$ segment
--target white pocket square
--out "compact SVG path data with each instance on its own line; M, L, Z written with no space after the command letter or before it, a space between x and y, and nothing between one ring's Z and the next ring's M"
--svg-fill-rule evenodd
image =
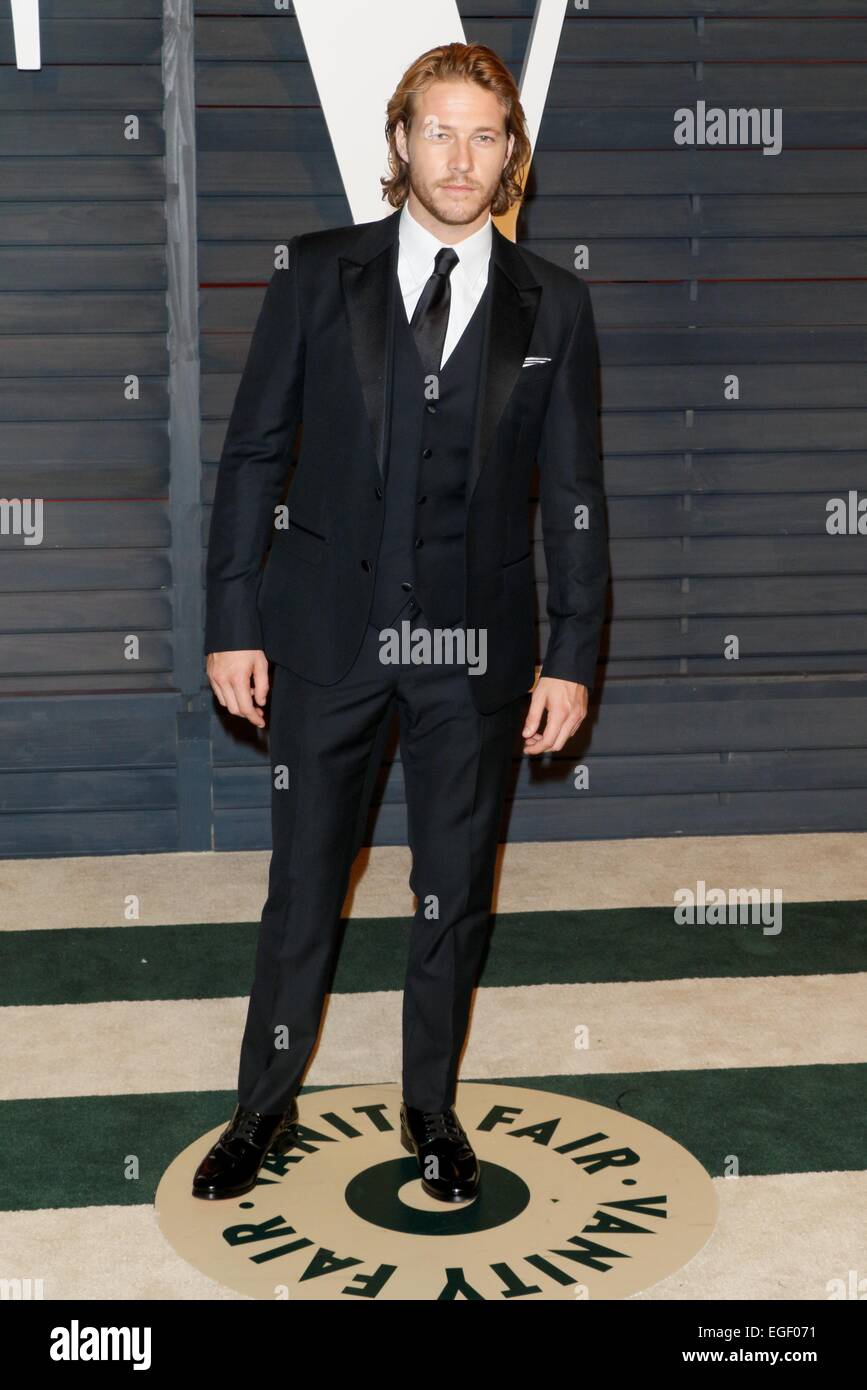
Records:
M551 361L551 357L539 356L527 356L522 365L523 368L542 365Z

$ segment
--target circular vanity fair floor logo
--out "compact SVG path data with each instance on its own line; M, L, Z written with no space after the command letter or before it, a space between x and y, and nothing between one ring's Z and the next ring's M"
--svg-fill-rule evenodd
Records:
M248 1296L265 1299L476 1300L621 1299L652 1286L687 1263L709 1239L718 1211L711 1176L689 1152L653 1127L618 1111L548 1091L466 1081L458 1086L455 1108L481 1164L481 1187L477 1199L456 1205L438 1201L422 1191L417 1160L400 1144L400 1091L397 1085L356 1086L300 1095L299 1141L283 1155L269 1154L255 1188L239 1198L204 1201L191 1195L193 1172L226 1123L189 1145L166 1170L155 1197L162 1234L185 1260L212 1278Z

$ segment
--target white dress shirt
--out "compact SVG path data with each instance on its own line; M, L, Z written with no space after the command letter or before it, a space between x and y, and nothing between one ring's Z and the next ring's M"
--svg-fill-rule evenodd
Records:
M487 281L492 239L492 221L490 213L486 223L473 234L453 247L459 258L450 275L450 301L449 316L441 363L442 367L460 339L484 291ZM424 286L433 273L435 256L446 244L412 217L405 202L400 214L398 276L409 323Z

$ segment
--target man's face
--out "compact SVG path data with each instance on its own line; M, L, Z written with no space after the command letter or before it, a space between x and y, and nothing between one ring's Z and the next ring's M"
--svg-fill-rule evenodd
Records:
M410 187L418 200L431 216L448 225L464 225L486 214L497 191L502 171L512 152L515 136L505 136L505 112L493 93L473 82L435 82L418 98L408 141L402 124L396 130L397 150L409 166Z

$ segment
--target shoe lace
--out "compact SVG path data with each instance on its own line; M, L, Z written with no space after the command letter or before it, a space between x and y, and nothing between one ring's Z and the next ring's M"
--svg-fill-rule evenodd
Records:
M426 1140L434 1138L444 1138L458 1140L463 1139L463 1133L459 1122L453 1112L450 1110L445 1112L427 1113L422 1114Z
M247 1142L251 1142L255 1139L262 1116L259 1112L244 1110L232 1126L231 1137L238 1138Z

